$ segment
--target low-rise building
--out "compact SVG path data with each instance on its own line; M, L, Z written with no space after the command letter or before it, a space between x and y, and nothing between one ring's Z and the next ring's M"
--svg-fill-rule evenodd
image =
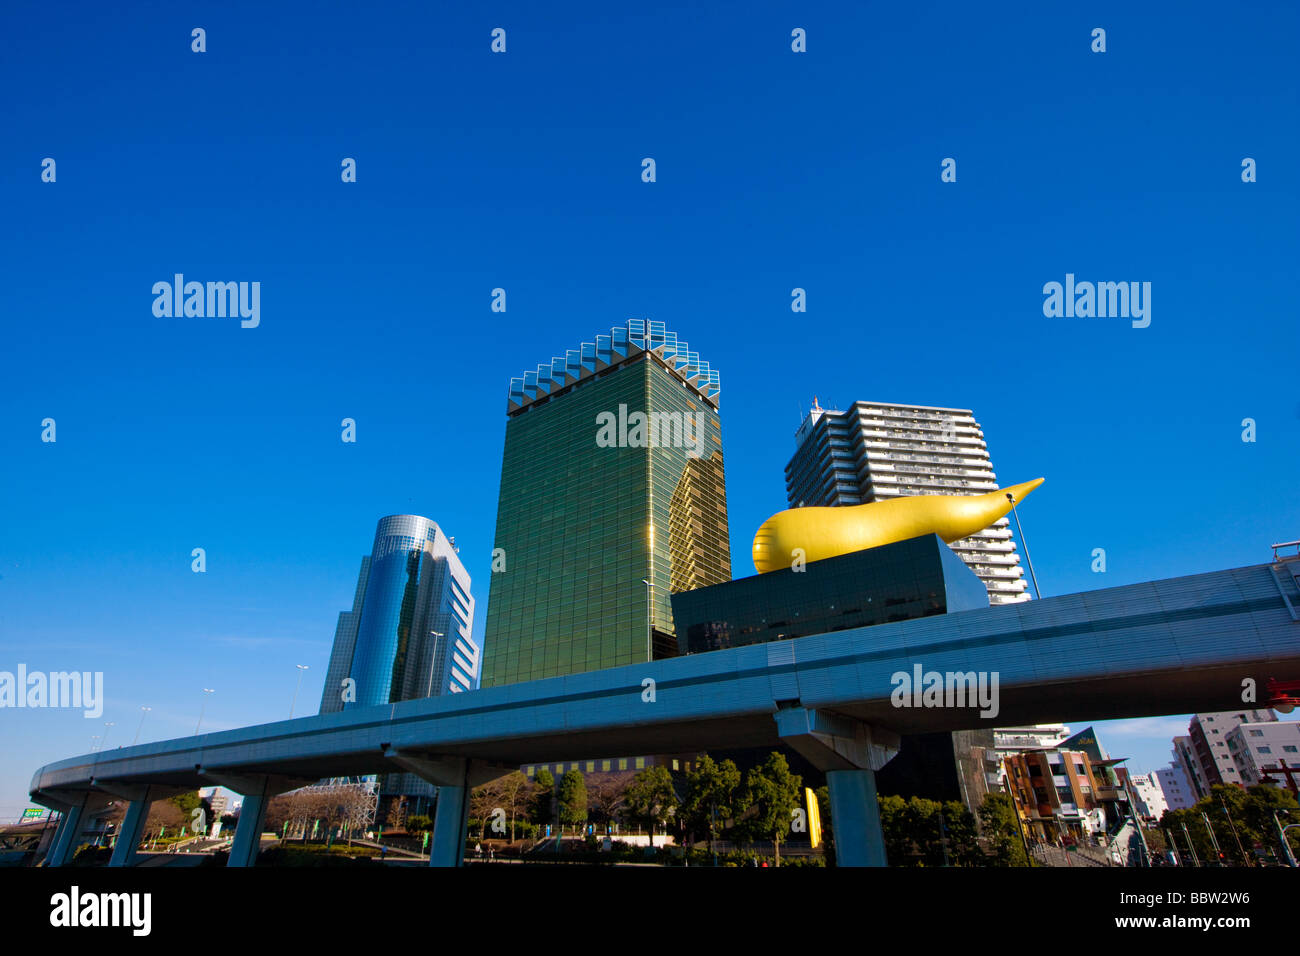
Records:
M1063 749L1044 749L1007 755L1003 761L1008 788L1019 816L1031 838L1051 842L1067 838L1084 839L1101 830L1115 830L1129 815L1129 804L1120 761L1097 759L1085 750Z

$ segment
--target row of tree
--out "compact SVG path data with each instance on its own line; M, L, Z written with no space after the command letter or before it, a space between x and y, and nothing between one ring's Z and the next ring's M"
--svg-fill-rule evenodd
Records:
M1160 829L1166 840L1171 840L1184 865L1194 865L1189 846L1195 851L1195 861L1203 865L1256 865L1259 860L1255 850L1271 851L1284 861L1285 856L1278 827L1300 822L1300 807L1290 790L1264 784L1243 788L1230 784L1212 785L1210 795L1188 809L1166 811L1159 822ZM1293 853L1300 859L1300 842L1294 831L1286 835Z
M773 751L763 763L743 774L731 759L718 762L704 753L689 773L675 777L662 765L620 774L598 774L589 782L577 769L566 772L558 781L544 768L531 781L518 772L476 789L471 796L470 816L475 822L479 839L502 830L513 843L520 823L581 827L585 824L635 823L651 830L673 831L688 845L707 839L711 853L722 838L736 843L772 842L778 862L781 844L788 841L803 799L802 777L792 773L784 756ZM979 810L979 822L961 802L881 796L880 813L888 858L893 866L1030 866L1010 799L1003 793L990 794ZM816 791L823 839L833 856L833 829L826 786Z
M480 839L486 836L496 820L514 841L519 820L536 824L580 827L589 824L633 823L645 826L653 835L655 830L673 830L690 843L706 837L712 846L725 835L740 842L772 841L779 861L779 845L788 838L794 813L801 803L802 779L791 772L785 757L775 752L743 776L733 760L718 762L703 754L690 772L675 779L665 766L653 766L634 772L596 775L590 784L580 771L570 770L557 781L547 769L539 770L531 784L522 773L515 773L476 789L471 796L470 815L476 822Z

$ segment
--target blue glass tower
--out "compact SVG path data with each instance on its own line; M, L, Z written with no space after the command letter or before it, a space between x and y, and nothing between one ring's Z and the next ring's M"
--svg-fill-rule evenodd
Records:
M433 521L420 516L396 515L379 520L370 556L364 557L352 609L341 613L322 700L321 713L476 689L479 684L481 655L472 635L474 605L469 578L454 544Z

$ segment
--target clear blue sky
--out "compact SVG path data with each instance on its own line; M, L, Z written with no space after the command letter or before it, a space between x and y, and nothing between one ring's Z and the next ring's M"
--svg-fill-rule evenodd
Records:
M0 248L5 294L0 373L0 670L103 670L109 703L99 722L69 711L0 711L0 819L18 812L36 766L86 750L111 719L109 746L129 743L147 705L142 741L193 733L203 686L216 688L204 726L221 729L287 717L299 663L309 665L297 712L315 711L334 629L380 515L407 511L432 517L460 542L484 618L509 378L633 316L664 320L719 370L735 574L752 574L751 533L785 502L782 473L802 407L867 399L974 408L1003 483L1048 478L1021 512L1044 593L1057 594L1264 561L1270 541L1300 537L1296 308L1298 111L1294 5L1094 4L1077 8L796 3L498 4L472 11L431 4L144 3L58 6L11 0L0 15L4 132L0 145ZM261 281L261 327L245 331L233 320L153 317L151 285L180 271L191 279ZM1043 317L1042 285L1070 272L1082 279L1152 282L1152 323ZM1101 736L1142 770L1167 762L1168 725ZM493 27L507 29L507 54L488 51ZM792 288L807 289L808 314L791 314ZM358 160L358 183L340 182L342 158ZM357 419L358 443L340 442L342 418ZM957 159L958 182L940 183L942 158ZM508 312L488 310L493 287L507 289ZM191 28L207 29L207 53L191 53ZM790 52L792 28L807 30L808 53ZM1242 158L1258 160L1258 183L1241 182ZM207 574L190 572L192 548L206 548ZM1090 52L1092 28L1107 29L1107 53ZM57 183L40 182L42 158L57 159ZM45 417L57 420L57 444L39 441ZM657 183L641 182L642 158L657 160ZM1096 547L1107 549L1107 573L1089 571ZM1242 442L1242 418L1256 419L1258 441Z

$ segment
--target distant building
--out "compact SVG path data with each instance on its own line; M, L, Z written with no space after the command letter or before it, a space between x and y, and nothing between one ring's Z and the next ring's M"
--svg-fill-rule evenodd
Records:
M1288 779L1285 774L1265 775L1264 770L1281 770L1283 765L1300 771L1300 722L1275 720L1263 722L1239 723L1227 733L1227 747L1237 768L1241 784L1246 787L1268 782L1274 786L1288 787Z
M320 707L321 714L478 689L481 672L481 653L472 633L474 606L470 579L454 542L430 519L413 515L393 515L379 520L370 555L363 557L352 609L340 613ZM380 800L406 796L413 812L421 812L435 793L435 787L412 774L394 773L381 777Z
M1195 794L1184 770L1176 755L1175 759L1169 767L1156 771L1156 777L1161 789L1167 808L1172 810L1189 809L1197 802Z
M1257 723L1276 722L1278 718L1269 710L1250 710L1194 714L1189 722L1188 735L1175 738L1174 743L1177 762L1184 768L1198 800L1211 794L1210 788L1217 784L1228 783L1241 785L1243 781L1236 762L1227 744L1228 734L1239 724L1249 722Z
M1162 787L1157 776L1157 772L1140 775L1134 775L1130 778L1135 809L1144 822L1153 825L1158 822L1168 808Z
M1097 760L1086 750L1063 747L1010 754L1003 758L1005 778L1017 812L1032 839L1052 842L1066 838L1082 839L1102 830L1116 830L1129 815L1128 797L1123 783L1122 768L1115 767L1116 761Z
M379 520L370 555L363 557L352 609L340 614L319 713L324 713L477 689L480 676L480 650L472 635L474 604L469 578L455 545L432 520L414 515L394 515Z
M854 505L916 495L978 495L997 490L998 485L981 427L968 409L857 401L846 411L825 410L815 403L795 435L796 451L785 468L787 496L790 507ZM985 584L992 605L1029 600L1017 551L1006 516L989 527L949 545Z
M1006 789L1004 758L1029 750L1050 749L1059 745L1071 735L1069 727L1062 724L1042 724L1017 727L996 728L992 732L993 744L983 752L972 755L973 759L982 759L984 763L986 789L990 791L1002 791Z
M199 789L199 795L201 799L208 799L214 820L219 821L221 817L230 812L229 795L223 788L217 787Z
M717 372L662 322L634 319L510 381L494 548L498 560L490 580L484 686L496 686L676 656L679 652L669 595L730 580L731 571Z

